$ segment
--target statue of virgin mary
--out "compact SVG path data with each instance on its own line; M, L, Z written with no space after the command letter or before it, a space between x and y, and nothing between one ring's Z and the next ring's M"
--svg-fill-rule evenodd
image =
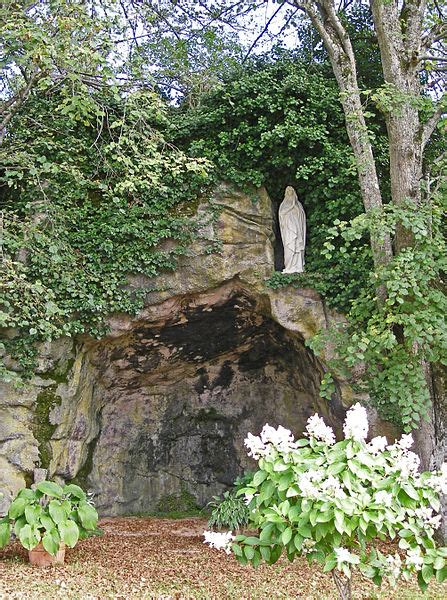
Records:
M284 249L284 269L282 272L286 274L295 273L300 273L304 271L304 265L305 261L304 256L306 237L306 218L304 210L293 187L288 186L285 191L285 195L279 209L279 220L280 228Z

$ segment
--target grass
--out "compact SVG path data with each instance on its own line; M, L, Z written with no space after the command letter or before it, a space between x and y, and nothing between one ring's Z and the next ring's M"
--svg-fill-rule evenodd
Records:
M331 576L321 573L319 566L309 566L303 558L291 563L284 559L272 566L262 565L256 569L239 565L233 557L204 546L202 535L207 520L200 518L176 519L146 518L131 517L103 519L100 524L104 536L95 536L78 544L74 549L67 551L66 565L44 569L32 567L27 563L25 550L16 542L0 552L0 600L44 600L58 598L70 600L104 600L110 598L122 600L177 599L275 599L298 598L309 600L337 600ZM416 582L409 582L396 589L386 586L380 591L368 580L355 576L353 583L353 599L358 600L440 600L447 597L447 585L434 584L426 594L419 593Z

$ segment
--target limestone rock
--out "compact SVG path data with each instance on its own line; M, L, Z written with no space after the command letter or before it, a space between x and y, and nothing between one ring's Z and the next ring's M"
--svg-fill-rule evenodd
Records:
M100 341L84 336L77 339L75 352L71 340L64 339L42 346L38 374L29 387L18 392L4 385L0 389L0 490L5 494L0 509L7 504L13 492L30 480L36 468L47 468L49 477L79 483L95 493L97 505L103 514L121 514L153 511L186 494L200 506L230 485L236 476L253 467L242 445L247 432L258 433L265 423L288 426L297 435L302 434L307 418L318 410L338 432L344 415L343 394L347 400L352 393L347 382L338 381L338 392L328 404L319 397L319 385L325 367L306 346L304 341L337 316L327 312L321 298L313 290L285 288L273 292L264 285L273 270L271 199L262 188L251 196L221 184L208 205L198 206L203 233L173 272L163 273L155 279L129 276L129 286L146 291L145 307L138 315L110 314L110 333Z

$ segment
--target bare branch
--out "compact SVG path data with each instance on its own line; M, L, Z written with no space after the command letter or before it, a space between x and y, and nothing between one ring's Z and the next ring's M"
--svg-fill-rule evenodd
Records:
M268 31L271 24L282 9L284 5L280 4L278 8L268 20L258 36L256 38L251 45L243 59L243 62L245 62L257 44Z
M5 115L0 123L0 144L2 143L6 134L6 129L13 116L26 100L37 81L43 77L45 73L36 71L30 77L26 86L20 90L18 94L14 98L13 104L9 104L8 109ZM4 114L3 110L1 114Z
M436 23L424 37L422 41L422 49L427 52L435 43L445 39L447 36L447 23Z
M423 150L430 139L432 135L435 130L438 123L441 118L447 111L447 109L445 101L447 97L447 94L444 94L437 103L436 108L433 114L423 126L422 129L422 134L421 145Z

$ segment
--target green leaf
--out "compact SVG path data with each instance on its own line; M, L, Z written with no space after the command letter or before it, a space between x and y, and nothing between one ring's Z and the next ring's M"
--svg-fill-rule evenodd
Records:
M309 525L299 525L298 527L298 531L303 537L308 538L312 538L312 533L311 529Z
M294 538L294 544L295 548L299 551L301 551L304 538L299 534L297 533Z
M420 570L417 575L418 584L420 589L424 592L426 591L428 587L428 583L423 579L422 573Z
M274 546L271 549L271 554L269 562L269 564L273 564L277 562L281 555L282 551L282 548L279 544Z
M377 569L372 566L372 565L361 563L360 565L359 563L359 568L362 574L367 577L367 578L372 579L375 577Z
M419 495L416 489L408 482L406 482L402 484L402 488L407 494L411 498L415 500L419 500Z
M79 529L76 523L69 518L65 523L59 523L58 527L61 539L68 547L73 548L78 541L79 537Z
M279 491L283 491L289 488L289 486L293 478L293 473L289 472L281 476L277 485Z
M231 547L233 552L236 557L242 556L243 552L241 548L238 544L234 543L233 543Z
M244 543L249 545L252 546L259 545L260 540L256 537L247 537L244 539Z
M62 498L63 494L63 490L61 486L53 482L47 481L43 481L36 485L37 490L50 497L58 498Z
M414 536L414 534L411 530L405 529L401 529L398 533L399 537L404 538L410 538Z
M444 558L438 555L434 561L433 568L436 570L442 570L444 567L446 562Z
M19 537L19 534L22 527L27 524L27 522L25 516L23 516L16 519L14 526L14 532L17 537Z
M284 546L286 546L292 538L293 534L291 527L287 527L283 532L281 536L281 540Z
M98 514L94 507L90 504L86 502L81 501L77 510L80 520L84 528L88 530L91 529L91 530L95 529L97 524L98 518Z
M269 542L271 538L272 533L273 529L274 531L275 525L271 523L268 523L261 531L259 536L261 541L265 542Z
M325 572L332 571L337 565L337 561L333 558L328 558L325 563L323 570L323 572Z
M299 504L293 506L289 509L287 517L288 517L289 521L294 522L298 521L302 513L302 512L301 508Z
M10 537L10 525L9 521L5 521L3 519L1 523L0 521L0 548L2 548L8 544Z
M84 491L78 486L74 484L69 484L64 486L63 490L63 494L65 495L69 494L81 500L86 500L86 495Z
M244 549L244 554L247 559L247 560L251 561L253 559L255 552L253 547L251 546L245 546Z
M299 488L295 485L290 485L290 487L288 487L286 494L286 498L294 497L300 495L301 493Z
M263 559L267 562L269 562L271 557L271 551L270 547L266 546L261 546L260 549L260 553Z
M329 511L322 512L317 515L316 520L317 523L325 523L331 521L334 517L332 510L327 510Z
M64 522L67 518L67 514L61 503L57 500L53 500L49 503L48 507L51 517L54 521L58 525Z
M17 497L24 498L28 500L33 501L37 499L35 491L29 488L23 488L18 492Z
M256 549L252 560L252 564L255 568L260 565L261 559L261 555L258 549Z
M19 539L22 544L26 549L31 550L39 544L41 538L38 529L26 523L21 529L19 533Z
M329 475L333 475L333 476L338 474L346 468L346 464L344 463L333 463L327 468L327 472Z
M252 481L252 485L258 487L267 477L267 472L260 470L261 471L257 471L253 477Z
M22 497L17 497L11 504L8 511L8 515L10 519L16 519L24 514L25 508L29 502L26 498Z
M41 506L37 504L38 505L28 505L25 509L25 516L26 520L30 525L34 525L37 523L42 512L42 508Z
M433 575L433 569L432 565L426 565L424 564L421 571L423 580L427 583L428 583Z
M44 535L42 539L42 543L46 551L50 554L54 556L56 555L59 549L60 545L60 537L57 530L54 529L50 531L47 531Z
M443 583L446 578L447 580L447 566L436 572L436 579L438 583Z
M50 531L54 529L56 525L56 524L50 516L46 514L42 514L40 517L40 523L43 528L48 531Z

